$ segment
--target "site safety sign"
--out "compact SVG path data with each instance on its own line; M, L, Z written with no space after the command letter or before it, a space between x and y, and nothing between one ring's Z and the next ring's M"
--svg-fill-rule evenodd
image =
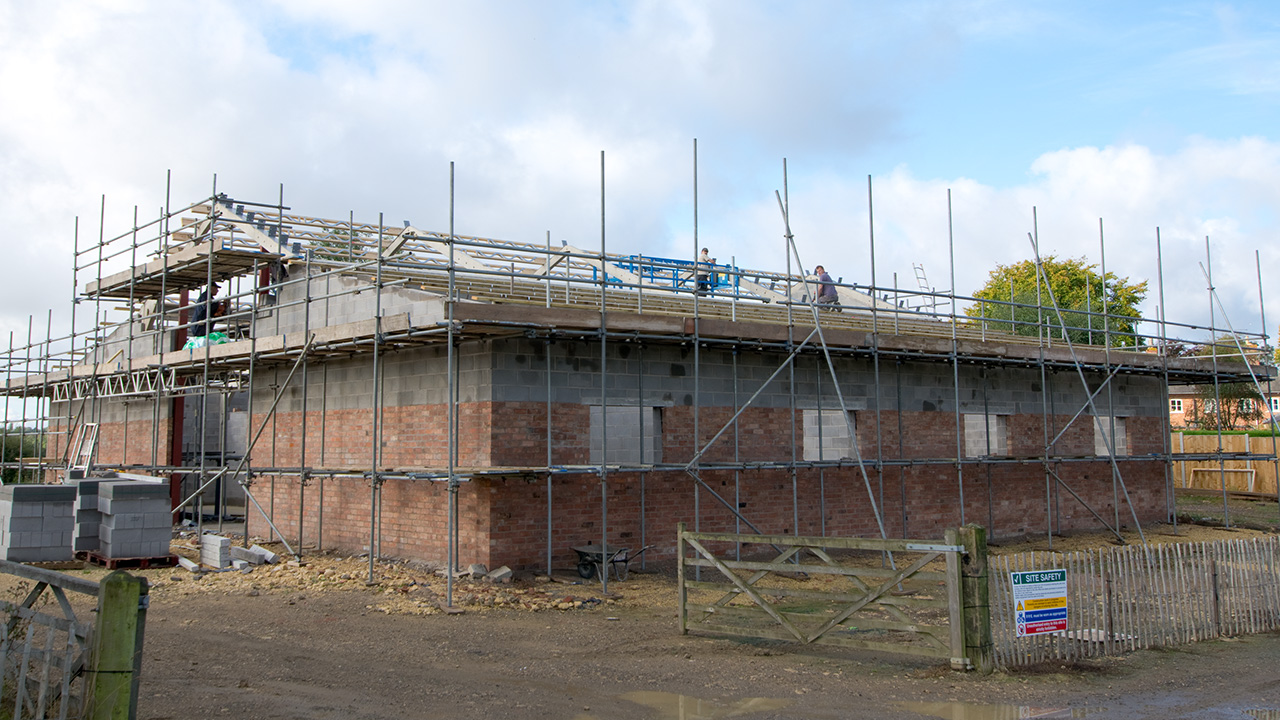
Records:
M1013 596L1017 637L1065 631L1067 627L1067 579L1065 570L1056 569L1050 570L1010 572Z

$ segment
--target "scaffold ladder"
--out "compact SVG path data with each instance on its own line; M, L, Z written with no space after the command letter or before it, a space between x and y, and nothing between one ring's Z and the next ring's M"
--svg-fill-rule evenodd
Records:
M85 423L78 428L73 448L73 461L71 469L86 473L92 463L96 448L99 427L97 423Z

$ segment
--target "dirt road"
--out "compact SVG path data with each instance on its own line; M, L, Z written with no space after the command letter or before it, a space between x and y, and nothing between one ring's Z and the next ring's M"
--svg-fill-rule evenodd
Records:
M157 587L149 611L140 710L141 718L553 718L571 720L629 718L1011 718L1031 716L1021 707L1072 709L1061 717L1122 718L1280 718L1280 635L1275 634L1140 653L1087 666L983 677L954 673L928 662L840 649L733 641L678 634L674 607L627 599L628 588L661 587L664 579L643 575L613 587L624 599L592 603L591 588L558 589L577 593L561 611L565 598L550 598L539 611L477 608L462 615L412 614L413 595L432 591L390 576L375 587L313 567L276 571L342 579L348 584L332 588L268 582L269 573L195 581L167 571L147 571Z

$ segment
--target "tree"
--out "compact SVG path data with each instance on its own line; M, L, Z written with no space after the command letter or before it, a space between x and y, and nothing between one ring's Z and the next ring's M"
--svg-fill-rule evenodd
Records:
M1265 344L1260 344L1257 336L1224 334L1219 336L1211 343L1189 346L1183 356L1198 357L1208 357L1215 356L1220 359L1238 361L1243 359L1251 363L1268 364L1273 362L1273 350Z
M18 470L19 460L38 458L43 456L44 448L38 428L9 425L0 429L0 460L7 465L12 463L13 467L5 467L0 475L5 484L35 482L40 482L38 470L32 469Z
M1109 336L1111 346L1119 347L1140 345L1135 329L1140 316L1137 307L1147 294L1147 281L1133 283L1110 272L1104 277L1082 258L1059 260L1055 255L1043 258L1043 268L1061 313L1060 321L1034 262L1027 260L1011 265L998 265L990 274L984 286L972 295L978 302L965 310L966 315L979 321L985 321L986 327L1022 335L1060 337L1064 324L1073 343L1103 345Z

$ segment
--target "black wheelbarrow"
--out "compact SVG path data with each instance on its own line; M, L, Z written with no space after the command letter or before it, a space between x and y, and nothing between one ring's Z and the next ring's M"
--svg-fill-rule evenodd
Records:
M589 546L572 547L578 556L577 570L580 577L587 579L598 577L603 581L608 567L612 567L616 578L620 581L626 579L629 571L629 563L639 557L654 545L647 545L632 553L631 548L623 547L619 548L594 546Z

